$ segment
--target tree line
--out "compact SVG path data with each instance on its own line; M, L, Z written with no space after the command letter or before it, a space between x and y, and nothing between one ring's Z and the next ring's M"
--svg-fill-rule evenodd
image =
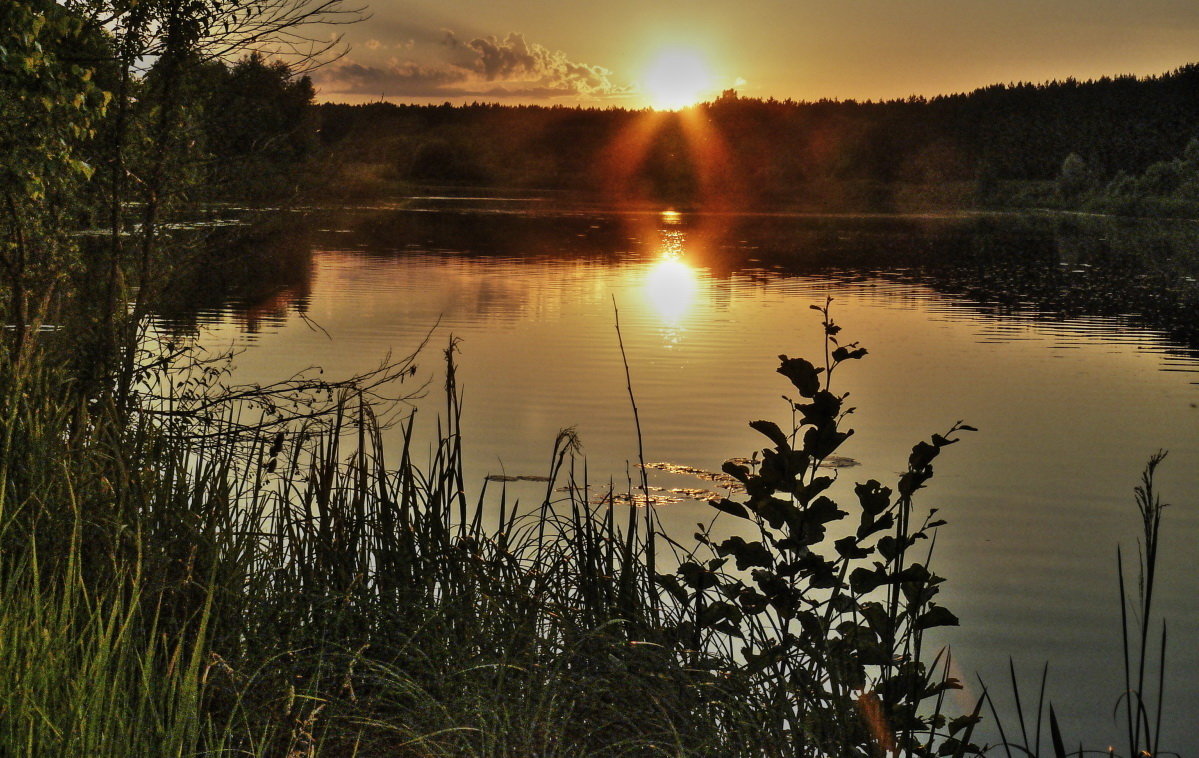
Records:
M883 101L826 100L811 102L740 97L730 89L715 100L672 115L633 110L476 104L466 105L320 104L320 140L340 185L326 188L347 193L375 191L380 179L435 184L489 184L506 187L569 189L604 187L611 174L632 171L635 190L652 199L695 201L707 182L736 192L743 204L843 195L844 202L884 202L890 195L853 194L852 184L960 185L960 202L1016 202L1011 184L1055 183L1072 153L1086 164L1089 183L1143 174L1152 164L1175 160L1199 133L1199 65L1191 64L1157 77L1118 76L1083 82L1071 79L1040 84L997 84L962 94ZM644 140L643 153L632 157L614 147L633 139ZM1067 201L1050 185L1043 202Z

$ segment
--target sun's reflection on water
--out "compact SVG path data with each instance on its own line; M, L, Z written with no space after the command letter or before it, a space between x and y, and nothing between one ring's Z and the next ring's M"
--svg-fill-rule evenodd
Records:
M678 327L694 306L698 290L698 283L695 270L676 256L665 256L651 265L646 277L644 291L648 301L665 325L672 327Z
M679 332L683 323L696 306L700 291L700 284L698 272L685 261L684 234L680 231L663 229L661 249L658 258L650 264L645 274L643 289L644 297L667 331L669 342L677 342Z

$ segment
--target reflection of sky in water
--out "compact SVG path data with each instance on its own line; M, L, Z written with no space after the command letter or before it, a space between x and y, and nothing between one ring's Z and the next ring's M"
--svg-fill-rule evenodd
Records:
M1093 689L1078 685L1069 719L1109 712L1118 690L1114 667L1096 671L1095 660L1119 661L1112 561L1117 542L1133 545L1135 522L1131 491L1145 456L1162 447L1172 452L1161 470L1165 500L1190 506L1199 490L1199 363L1178 353L1157 334L1104 317L1044 320L999 315L921 285L899 282L883 271L787 277L765 268L717 271L680 218L660 217L638 247L613 248L608 259L544 255L523 258L425 254L396 239L394 252L369 255L349 245L316 253L307 315L332 338L294 317L262 324L257 343L237 360L240 378L266 381L318 363L339 376L373 367L384 353L409 351L441 320L420 369L434 389L421 418L430 430L436 410L437 352L451 333L463 339L459 378L465 389L465 439L474 482L489 473L542 474L556 430L575 425L581 434L593 484L626 481L626 463L637 450L611 311L616 298L649 459L716 471L724 459L748 454L765 442L745 425L752 419L790 419L780 395L790 388L774 371L777 354L815 356L821 348L818 319L808 307L833 295L834 317L871 355L838 373L836 390L852 392L854 437L839 451L863 464L843 471L838 497L850 499L849 485L872 477L893 484L912 444L961 418L982 430L945 452L921 504L940 507L951 525L937 538L936 572L947 577L946 600L965 625L949 635L964 669L1005 676L1008 654L1029 671L1052 659L1050 690L1063 695L1065 682L1100 681ZM1180 506L1167 512L1160 606L1171 613L1171 639L1199 639L1199 592L1189 563L1199 531L1198 509ZM1175 647L1169 690L1178 703L1199 702L1199 650L1188 642ZM684 502L662 508L662 519L684 538L711 512L703 503ZM231 315L217 313L207 343L247 342ZM694 481L655 471L660 484L696 487ZM1094 716L1086 729L1106 735L1110 721Z

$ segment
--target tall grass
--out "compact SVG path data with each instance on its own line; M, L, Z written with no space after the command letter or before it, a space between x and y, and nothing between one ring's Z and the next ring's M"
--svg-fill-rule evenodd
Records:
M410 417L394 462L385 460L378 409L364 383L337 386L325 411L304 413L291 425L224 416L202 397L181 391L158 395L161 406L128 415L74 394L67 369L31 349L3 364L2 539L0 645L12 652L1 667L0 753L7 755L254 754L571 755L681 751L720 740L712 724L696 718L686 694L687 673L664 647L638 645L649 626L644 611L653 585L641 561L646 541L634 520L618 523L610 502L595 504L581 482L575 495L559 498L552 482L541 505L522 510L501 491L496 502L468 501L464 490L458 401L452 361L449 365L446 425L430 460L416 463ZM563 434L552 451L556 470L568 460L572 439Z
M130 428L125 439L115 439L103 420L106 409L88 409L73 396L68 375L29 345L19 355L0 355L0 487L0 747L4 755L193 755L202 743L219 747L221 739L201 716L211 617L209 594L200 591L185 605L177 604L165 556L149 557L137 500L152 498L152 463L139 457L151 450L144 429Z

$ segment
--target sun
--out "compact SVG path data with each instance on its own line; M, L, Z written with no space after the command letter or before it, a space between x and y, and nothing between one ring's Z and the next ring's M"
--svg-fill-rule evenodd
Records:
M674 110L693 105L714 88L714 80L703 56L695 50L680 48L662 50L651 62L643 74L642 89L653 108L660 110Z

